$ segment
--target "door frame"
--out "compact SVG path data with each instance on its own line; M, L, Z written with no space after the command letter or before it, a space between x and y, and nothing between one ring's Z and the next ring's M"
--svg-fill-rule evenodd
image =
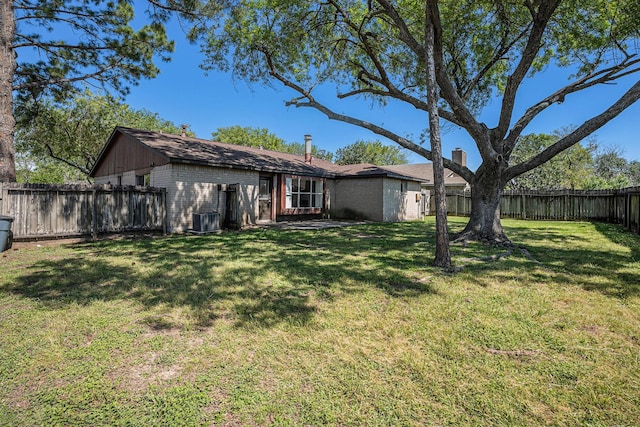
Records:
M258 221L273 221L275 216L274 214L275 202L275 197L274 192L275 188L273 175L259 175L258 196ZM269 204L269 217L264 219L261 215L262 213L261 204L264 200L268 200ZM268 199L263 198L263 193L261 193L262 187L262 182L268 182L269 190Z

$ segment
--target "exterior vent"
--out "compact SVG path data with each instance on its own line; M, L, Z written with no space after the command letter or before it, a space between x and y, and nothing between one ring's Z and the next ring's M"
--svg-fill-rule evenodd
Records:
M219 212L210 212L208 213L196 213L192 215L193 227L193 231L197 233L203 233L212 232L220 230L219 219Z

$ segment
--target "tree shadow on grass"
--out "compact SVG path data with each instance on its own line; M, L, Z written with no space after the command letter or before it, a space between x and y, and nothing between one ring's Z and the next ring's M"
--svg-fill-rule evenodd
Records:
M629 254L618 254L604 253L598 265L607 269L611 273L612 277L614 295L622 297L640 295L640 236L634 234L618 225L602 223L594 223L595 229L607 239L613 243L621 246L629 250ZM600 290L596 286L594 290Z
M582 223L585 231L579 231L568 236L565 228L559 227L542 230L534 229L511 230L509 235L517 245L519 241L525 241L527 248L533 257L547 267L557 282L576 284L589 291L596 291L608 296L620 298L640 295L640 270L637 266L640 259L640 237L632 234L616 225L601 223ZM605 247L601 248L594 239L602 237L611 242L629 249L630 253ZM574 228L579 226L573 223Z
M640 262L640 235L635 234L619 225L604 223L593 223L596 230L613 243L623 246L629 249L631 253L630 254L631 260L635 262Z
M303 325L312 319L320 302L329 300L338 293L365 292L367 287L376 287L395 297L410 297L433 292L429 285L421 283L403 272L402 263L398 261L398 251L416 245L423 237L412 228L374 227L310 231L255 230L206 236L174 236L163 238L111 241L83 244L71 249L72 259L43 259L32 264L12 282L4 285L3 289L36 300L49 307L61 307L71 304L89 304L94 301L131 300L147 308L184 307L189 309L198 326L207 326L219 318L231 319L236 325L269 327L285 321ZM149 320L151 326L168 327L171 323L156 316ZM428 248L423 249L416 259L430 252Z

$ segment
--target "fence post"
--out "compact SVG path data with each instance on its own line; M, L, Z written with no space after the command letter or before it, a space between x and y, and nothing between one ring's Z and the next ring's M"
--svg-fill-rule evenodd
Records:
M626 220L626 228L630 230L634 227L633 226L634 218L632 218L632 214L634 201L634 197L635 195L631 193L630 192L627 196L628 204L626 208L625 214ZM639 210L639 216L640 214L640 208Z
M96 198L97 192L95 186L94 187L92 191L92 237L95 241L97 238L97 196Z
M636 218L636 228L637 226L636 233L639 234L640 234L640 192L638 192L635 194L638 198L638 218ZM631 224L629 224L629 230L631 230Z
M163 231L163 235L167 235L168 227L167 199L167 193L166 188L163 187L161 192L162 202L163 212L162 217Z
M632 209L632 201L633 195L631 192L627 192L625 195L624 211L623 216L623 225L626 229L631 230L633 221L631 217Z

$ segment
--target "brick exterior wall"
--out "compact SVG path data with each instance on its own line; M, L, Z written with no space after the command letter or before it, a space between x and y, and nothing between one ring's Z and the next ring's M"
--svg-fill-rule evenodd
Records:
M384 193L382 221L387 222L394 222L412 220L420 218L420 183L412 181L404 181L407 186L406 192L402 192L402 180L389 178L385 178L383 182L383 195Z
M383 184L383 178L364 178L360 179L339 179L335 181L335 200L331 210L332 216L338 218L366 219L376 221L383 221L383 196L382 192Z
M406 191L402 192L402 180L391 178L376 177L374 178L346 179L335 180L335 194L331 211L333 217L340 218L360 218L383 222L393 222L420 219L420 183L412 181L404 181L407 185Z
M256 224L258 217L258 204L259 172L235 169L181 164L166 164L152 169L150 173L150 185L154 187L167 188L167 232L185 232L192 227L192 213L220 212L220 221L224 223L226 211L226 187L230 184L238 184L238 198L241 226ZM413 181L404 181L407 185L407 191L402 192L402 180L390 178L376 177L369 178L326 180L325 191L325 210L333 218L354 218L388 222L411 220L420 218L420 203L415 198L420 195L420 184ZM129 171L122 174L122 185L135 185L137 171ZM118 176L95 177L96 184L118 184ZM278 203L275 197L273 203ZM225 187L219 188L220 183Z
M221 215L221 222L225 219L226 198L225 187L219 192L219 185L238 184L238 199L242 226L255 224L258 213L258 195L259 173L254 171L179 164L169 164L154 168L151 172L151 185L157 187L164 187L167 191L167 208L168 232L184 232L192 227L192 214L218 211Z

